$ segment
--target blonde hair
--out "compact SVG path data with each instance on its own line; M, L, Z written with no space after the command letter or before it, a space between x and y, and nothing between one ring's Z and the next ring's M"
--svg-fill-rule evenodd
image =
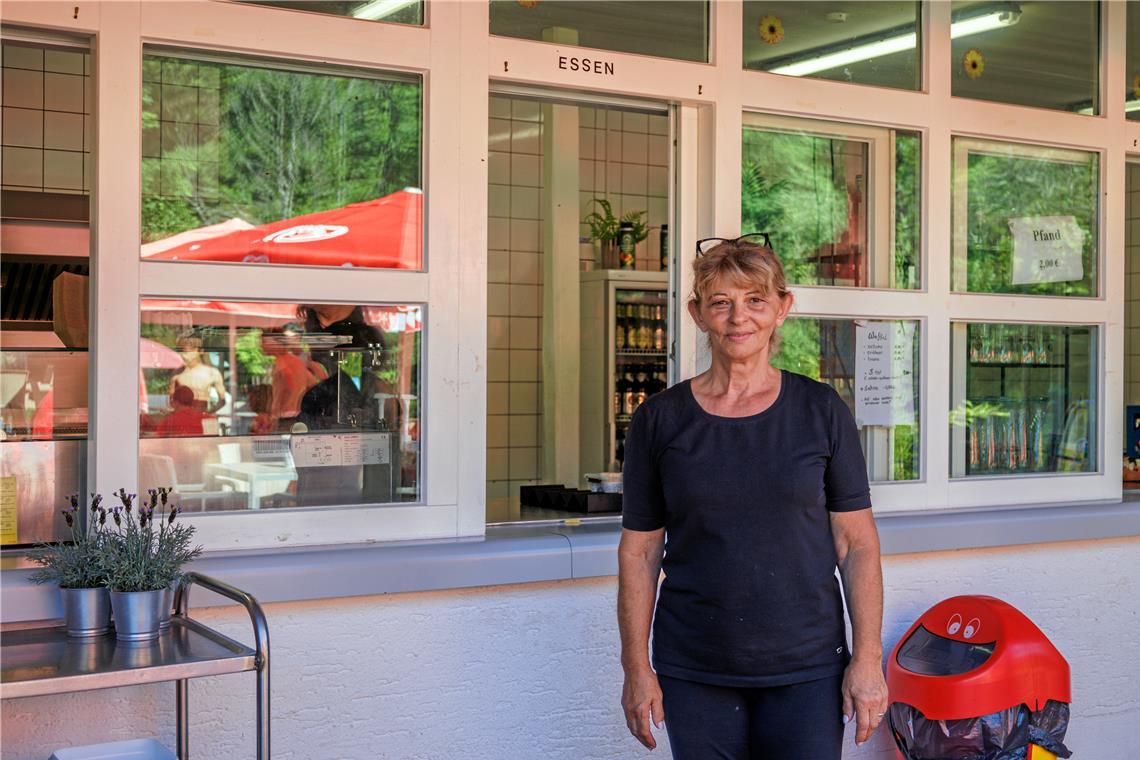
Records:
M747 241L727 241L717 245L704 254L697 256L693 263L693 286L690 301L699 307L704 299L719 281L725 280L737 286L758 289L765 297L774 294L782 300L789 294L784 268L772 249ZM771 351L774 355L779 348L780 337L778 331L773 333L771 340Z
M766 295L774 293L782 299L788 294L785 272L781 263L771 248L744 241L720 243L693 261L693 290L690 298L699 305L702 300L719 280L726 279L740 287L754 287Z

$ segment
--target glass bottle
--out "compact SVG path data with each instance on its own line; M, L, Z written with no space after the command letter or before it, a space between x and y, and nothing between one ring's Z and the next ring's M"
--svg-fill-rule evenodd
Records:
M622 394L622 411L623 415L632 415L635 408L635 393L633 376L629 373L624 373L623 378L624 384Z
M974 418L969 422L968 445L968 473L975 474L981 471L981 453L980 430L982 426L980 419Z
M1036 356L1037 364L1042 365L1049 364L1051 357L1049 347L1049 328L1042 326L1038 328L1036 350L1035 352Z
M619 303L616 307L615 323L616 321L615 334L615 346L618 351L623 350L626 346L625 307Z
M982 472L992 472L998 464L998 440L996 420L994 414L994 399L986 397L983 401L986 408L986 413L982 420L983 425L981 462Z
M645 402L648 396L647 379L645 372L639 372L636 377L634 385L634 407L635 409Z
M978 327L981 337L980 360L983 363L991 363L996 360L995 335L994 326L987 324L979 324Z
M979 325L968 325L969 359L969 363L977 363L981 361L982 337Z
M618 234L619 260L619 267L622 269L635 269L635 247L634 228L632 223L628 222L623 222L619 225Z
M1007 325L994 326L998 330L999 342L999 351L997 361L1002 364L1010 364L1014 362L1013 335L1013 326Z
M655 306L654 312L653 349L660 351L665 349L666 339L665 324L662 306Z
M1031 409L1028 435L1029 439L1028 446L1030 451L1031 467L1032 471L1050 471L1051 437L1048 397L1043 396L1032 397L1030 404Z

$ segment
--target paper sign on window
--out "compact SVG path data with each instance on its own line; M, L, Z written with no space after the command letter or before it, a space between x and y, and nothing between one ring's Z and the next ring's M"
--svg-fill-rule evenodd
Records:
M300 468L385 464L390 463L391 433L339 433L338 434L294 435L291 442L291 450L295 467Z
M917 322L856 322L855 415L858 427L873 425L881 426L913 425L915 421L913 370L913 344Z
M7 544L18 543L18 513L17 490L17 479L14 475L0 478L0 543Z
M1039 216L1034 217L1010 218L1008 222L1013 238L1012 283L1016 285L1061 282L1080 281L1084 278L1082 257L1085 233L1078 225L1073 216Z

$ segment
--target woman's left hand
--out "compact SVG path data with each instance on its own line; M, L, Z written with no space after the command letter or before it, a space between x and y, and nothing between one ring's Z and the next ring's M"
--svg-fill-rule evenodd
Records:
M842 685L843 711L847 722L854 719L856 723L855 744L859 745L867 741L883 719L888 705L888 692L882 670L881 661L874 659L860 659L856 657L852 659L845 672Z

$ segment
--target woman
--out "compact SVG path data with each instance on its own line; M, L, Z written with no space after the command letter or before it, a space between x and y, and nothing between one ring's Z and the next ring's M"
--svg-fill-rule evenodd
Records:
M650 727L666 723L674 759L693 760L716 758L839 760L844 723L856 720L856 744L866 742L888 707L881 663L882 583L878 539L871 513L865 464L852 414L832 387L773 367L770 362L793 301L780 264L763 237L763 247L746 237L720 243L695 260L690 315L708 339L712 360L709 370L649 399L635 414L626 440L622 534L619 552L619 622L625 678L622 702L630 732L651 750L657 746ZM836 567L842 576L853 634L849 653ZM648 650L651 621L654 635L652 667ZM665 575L655 607L660 570Z

